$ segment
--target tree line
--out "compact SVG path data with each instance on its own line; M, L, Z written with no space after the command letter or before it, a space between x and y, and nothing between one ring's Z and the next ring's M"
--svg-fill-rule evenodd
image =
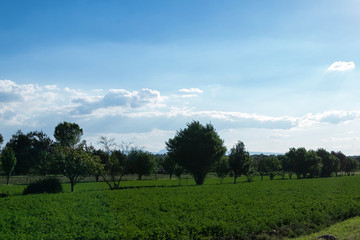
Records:
M292 177L294 174L298 178L327 177L340 173L348 175L353 174L358 170L358 159L348 157L340 152L329 152L321 148L317 150L307 150L303 148L290 148L288 152L283 155L272 156L260 155L251 156L245 147L244 143L240 141L233 146L227 154L227 150L212 124L201 125L198 121L193 121L184 129L179 130L174 137L166 142L167 155L156 156L140 148L126 144L116 145L113 139L101 137L100 142L103 148L97 149L81 140L83 131L77 123L62 122L55 127L54 134L55 141L41 131L33 131L25 134L19 129L5 145L1 152L1 166L9 184L10 175L34 174L42 176L62 174L69 179L72 192L75 184L82 180L85 176L94 175L97 180L101 179L107 183L110 189L118 189L124 176L128 174L137 174L139 181L144 176L154 173L169 173L170 179L174 175L180 179L184 173L190 174L198 185L203 184L205 178L209 172L215 172L222 183L223 178L229 175L233 176L235 184L239 176L246 176L248 181L252 181L254 175L269 176L271 180L277 175ZM3 138L0 133L0 147L3 142Z

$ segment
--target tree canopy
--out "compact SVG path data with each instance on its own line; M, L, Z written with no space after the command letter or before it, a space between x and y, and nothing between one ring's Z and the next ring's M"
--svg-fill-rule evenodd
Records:
M129 153L127 157L128 158L129 170L128 168L129 173L138 175L138 179L141 180L143 176L147 176L151 174L155 169L155 164L153 155L150 153L142 150L136 149L132 149Z
M12 174L16 165L16 159L14 151L9 147L6 147L1 153L1 157L0 155L2 167L5 173L7 181L7 184L9 184L9 181L10 177Z
M230 151L229 158L229 164L230 168L233 172L234 178L234 183L236 183L236 179L242 175L248 175L251 171L253 167L253 160L247 151L246 151L244 143L240 141L238 141Z
M166 148L167 148L169 157L174 159L177 163L190 173L194 178L197 185L202 185L207 174L211 169L214 163L219 160L225 154L226 150L225 146L223 144L223 140L219 137L212 124L207 124L204 126L197 121L192 122L187 124L187 128L178 131L173 139L169 139L166 143Z
M81 138L83 134L83 130L79 125L75 123L70 123L65 121L61 123L60 123L55 127L54 136L56 140L61 146L66 147L73 147L80 142Z
M73 191L75 184L85 177L94 173L101 171L102 166L98 157L91 154L81 149L66 147L58 147L56 150L56 161L59 169L62 173L65 176L69 179L71 186L71 191Z

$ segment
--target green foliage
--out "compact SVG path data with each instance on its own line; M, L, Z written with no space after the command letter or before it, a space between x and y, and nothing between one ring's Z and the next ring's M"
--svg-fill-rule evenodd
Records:
M255 168L256 171L260 174L261 178L261 180L263 180L263 176L267 173L266 158L266 156L262 154L258 155L254 155L252 156L254 160Z
M0 198L1 211L0 222L0 236L5 239L284 239L288 237L294 237L319 230L331 224L360 214L360 193L357 189L360 184L360 176L350 176L352 177L305 179L298 181L261 181L256 179L251 183L231 184L231 178L225 178L222 185L215 184L218 180L214 178L207 178L203 186L178 186L175 180L154 181L127 181L123 183L130 188L119 191L104 191L107 187L105 183L79 183L75 193L50 194L19 196L10 195L6 198ZM0 186L0 192L5 192L10 186ZM66 184L63 189L69 189Z
M221 184L223 181L224 177L226 177L230 171L229 163L228 162L228 158L227 156L223 156L219 161L215 162L214 169L215 172L217 177L219 178Z
M206 126L201 125L198 121L194 121L187 124L187 128L184 129L177 132L175 137L166 142L169 157L174 159L177 163L191 174L194 178L196 183L199 185L203 184L205 178L215 162L219 160L225 153L226 149L223 144L223 142L220 138L211 124L206 124Z
M6 147L6 148L2 150L0 158L1 158L1 164L6 176L7 180L7 185L9 184L9 180L15 168L17 161L14 151L10 147Z
M307 172L309 172L310 178L320 175L322 167L321 159L316 153L314 150L311 150L307 152L306 157Z
M15 174L30 174L34 170L36 171L38 166L40 162L42 152L47 152L51 153L53 148L53 143L51 139L47 135L41 131L40 132L36 131L30 132L26 134L22 133L19 129L12 137L6 145L7 147L11 147L14 151L15 155L17 159L17 164L15 168Z
M230 150L229 159L228 158L230 168L233 172L234 178L234 183L236 183L236 179L242 175L247 175L251 172L253 171L254 164L252 158L246 150L243 142L240 141Z
M83 129L79 127L79 125L75 123L70 123L65 121L61 123L60 123L55 127L54 136L58 143L63 147L73 147L80 142L80 140L83 134Z
M358 163L357 159L352 158L348 157L346 157L345 164L343 171L348 175L352 174L354 175L357 170L358 172L359 167L359 163Z
M23 194L24 195L30 194L49 193L59 193L63 191L62 186L58 178L48 178L46 179L42 179L30 184L24 189Z
M339 172L340 166L340 160L335 156L330 154L329 152L322 148L319 148L316 152L316 153L321 159L322 167L321 172L321 176L324 177L330 177L332 173L337 173L338 170Z
M3 141L3 137L0 133L0 147L2 145Z
M270 179L273 180L276 175L281 169L281 163L279 159L277 157L273 156L266 156L265 159L265 164L266 170L269 175Z
M102 166L98 157L91 154L81 149L77 149L69 147L58 147L56 150L56 163L59 169L65 177L66 176L70 181L71 185L71 191L73 191L74 185L78 183L80 180L89 175L103 171L102 170Z
M164 171L170 175L170 179L171 179L173 174L175 173L175 169L177 164L175 160L176 159L170 158L167 154L166 157L161 160L160 163L161 167L165 170Z
M142 150L136 149L132 149L129 153L127 157L127 160L129 165L128 172L132 174L136 174L138 175L138 179L141 180L143 176L147 176L153 173L155 169L155 164L153 155L150 153Z
M277 157L280 160L282 169L282 178L285 179L285 174L288 174L290 180L292 178L293 172L293 163L291 158L290 158L286 155L281 155Z
M296 148L290 148L286 155L291 160L293 171L297 176L298 179L302 178L301 177L301 175L305 178L308 172L307 171L308 167L306 164L306 159L307 151L305 148L301 147L301 148L294 149Z

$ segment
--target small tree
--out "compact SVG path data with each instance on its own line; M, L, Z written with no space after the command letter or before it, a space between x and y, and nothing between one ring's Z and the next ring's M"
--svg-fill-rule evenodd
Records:
M10 177L12 174L16 165L17 160L16 159L14 152L11 148L6 148L2 151L1 155L1 159L2 167L6 175L7 183L8 186L9 182Z
M246 151L245 146L243 142L239 141L230 151L229 158L229 164L230 168L233 172L234 178L234 183L236 183L236 179L242 175L248 175L249 170L252 170L253 164L253 160L250 156L248 152Z
M261 178L261 180L263 180L263 176L267 173L266 161L266 156L262 154L258 155L254 155L253 157L255 166L255 170L260 174Z
M167 148L169 157L174 159L176 162L193 176L197 185L203 184L205 177L212 168L214 163L220 159L225 153L227 149L223 146L223 142L220 138L211 124L201 125L198 121L194 121L187 124L187 128L184 129L177 132L175 137L166 142L166 148Z
M344 172L349 176L351 174L355 175L354 174L357 170L358 172L359 167L359 163L358 163L357 159L352 158L348 157L346 157L346 161L344 169Z
M154 172L155 164L152 153L147 152L142 150L136 149L132 149L134 150L131 150L127 157L128 158L129 168L129 173L136 174L138 175L138 180L141 180L143 175L148 176Z
M181 184L181 177L185 172L185 171L181 166L177 165L176 165L174 172L175 176L178 178L179 184L180 186Z
M61 123L60 123L55 127L54 136L58 143L63 147L73 147L80 142L80 140L83 134L83 129L79 127L79 125L75 123L70 123L65 121Z
M223 181L223 180L228 174L230 170L228 162L228 158L227 156L223 156L220 160L215 163L214 168L216 174L219 179L220 183L221 185Z
M296 148L290 148L286 155L290 160L292 164L292 168L297 177L297 179L300 179L302 174L305 179L307 172L306 157L307 151L305 148L301 147L301 148L294 149Z
M332 155L338 158L340 162L340 164L339 171L343 173L344 173L346 168L347 162L348 164L347 158L341 151L337 152L331 151L331 155Z
M105 182L107 183L111 190L116 189L118 189L123 176L128 173L129 169L127 158L125 154L120 151L113 151L104 164L103 171L100 173Z
M167 154L166 157L161 160L160 164L161 166L167 174L169 174L170 179L171 179L173 174L174 174L176 166L177 165L175 160L172 158L170 158Z
M291 179L293 174L293 164L292 159L291 159L285 155L282 155L278 156L278 160L279 159L281 163L282 173L282 179L285 179L285 174L287 173L289 177L289 179Z
M322 166L321 162L321 158L318 156L314 150L309 150L307 153L306 158L306 162L308 167L308 171L310 175L310 178L312 178L316 176L319 176L321 171Z
M279 159L277 157L273 156L266 156L265 159L265 164L267 172L268 173L271 180L273 180L276 175L281 169L281 163Z
M57 164L60 171L69 179L71 186L71 193L74 189L74 185L81 181L85 177L94 173L95 172L100 172L102 167L102 166L98 157L86 152L81 149L77 149L68 147L62 148L64 147L60 147L56 149L57 160Z

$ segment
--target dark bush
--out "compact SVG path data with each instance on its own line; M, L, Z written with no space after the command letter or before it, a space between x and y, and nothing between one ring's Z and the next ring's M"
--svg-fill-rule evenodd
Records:
M55 178L49 178L45 179L42 179L30 184L24 189L23 194L24 195L30 194L47 193L58 193L63 191L62 188L62 186L59 180Z

